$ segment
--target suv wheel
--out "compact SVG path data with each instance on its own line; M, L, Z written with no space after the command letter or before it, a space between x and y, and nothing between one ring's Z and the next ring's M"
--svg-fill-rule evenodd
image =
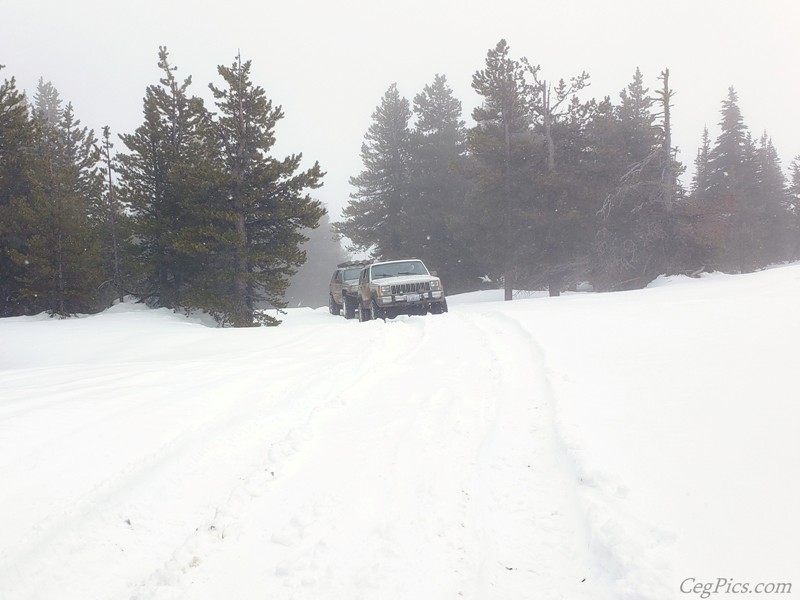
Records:
M373 299L371 306L371 315L372 319L381 319L386 321L386 314L385 310L379 307Z
M348 296L343 296L343 312L345 319L351 319L355 318L355 314L356 308L352 300L347 297Z
M331 294L329 294L329 302L328 306L329 308L329 312L333 315L340 315L341 306L336 302Z
M359 305L358 310L358 314L359 322L365 322L371 320L371 309L365 309L363 306Z
M447 308L446 301L442 300L444 301L433 303L430 306L430 310L431 314L442 314L447 312Z

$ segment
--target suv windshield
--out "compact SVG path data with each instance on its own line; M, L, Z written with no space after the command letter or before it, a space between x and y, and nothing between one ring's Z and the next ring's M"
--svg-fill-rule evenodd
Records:
M406 275L430 275L421 260L412 260L406 261L373 265L372 270L372 275L373 279Z

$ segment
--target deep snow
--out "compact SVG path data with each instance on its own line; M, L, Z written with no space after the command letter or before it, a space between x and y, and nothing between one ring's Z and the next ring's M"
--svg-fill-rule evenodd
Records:
M125 303L93 317L57 321L41 317L0 319L0 599L382 599L653 599L702 597L686 587L726 577L728 583L794 583L794 598L800 591L800 448L796 345L800 335L800 266L786 266L751 275L661 279L644 291L499 301L498 291L451 297L449 314L361 324L312 309L291 309L280 328L217 329L172 313Z

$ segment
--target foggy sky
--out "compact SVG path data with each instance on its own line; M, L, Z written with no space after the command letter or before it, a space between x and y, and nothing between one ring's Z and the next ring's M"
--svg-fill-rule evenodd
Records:
M359 150L375 108L392 82L409 101L439 73L444 74L464 108L465 121L480 100L470 86L472 74L483 67L487 50L505 37L515 58L523 56L542 67L542 77L554 80L588 72L592 78L583 98L611 96L614 103L639 66L651 91L659 87L658 74L669 67L673 96L673 143L680 147L679 159L691 170L704 125L708 126L712 144L717 137L720 105L731 85L736 88L745 122L757 140L765 129L773 140L785 169L800 152L800 120L796 114L800 88L797 69L800 52L800 4L792 0L678 0L655 2L649 0L544 2L531 0L401 0L301 0L274 1L142 0L123 2L113 0L0 1L0 79L16 77L18 86L33 96L39 76L53 83L65 102L72 101L77 116L99 136L102 125L111 125L117 152L126 150L115 134L130 133L141 124L144 89L161 77L157 64L158 45L166 45L179 79L192 75L191 93L204 97L208 107L214 109L207 83L222 84L215 67L231 64L240 49L243 59L253 61L252 78L285 113L285 117L277 126L276 156L302 152L309 166L316 159L327 173L324 187L314 194L326 203L335 221L352 190L347 181L361 170Z

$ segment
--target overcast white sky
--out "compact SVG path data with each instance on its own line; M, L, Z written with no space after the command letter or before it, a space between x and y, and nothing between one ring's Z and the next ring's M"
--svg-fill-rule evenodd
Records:
M668 66L674 91L673 136L682 160L690 169L705 125L716 139L720 105L731 84L737 89L745 122L757 138L765 129L771 136L785 167L800 153L800 119L797 114L800 83L798 76L800 5L796 0L626 0L549 2L529 0L360 0L212 1L204 0L28 0L0 0L0 64L6 64L0 78L16 77L19 86L32 96L40 76L54 84L65 101L71 101L80 120L99 134L102 125L110 125L113 133L131 132L141 123L144 88L158 80L157 47L166 44L179 77L193 76L192 93L209 98L207 83L220 84L216 65L229 65L240 48L243 58L253 60L253 79L286 114L277 129L277 154L302 152L309 163L317 159L328 174L317 196L327 204L335 221L351 192L347 179L361 171L359 149L373 112L390 83L396 82L409 101L439 73L445 74L463 106L465 121L480 100L470 87L472 74L483 66L486 52L502 38L508 39L514 57L527 56L549 80L589 72L592 84L586 95L616 99L639 66L650 89L657 88L659 72ZM118 139L115 150L125 150Z

